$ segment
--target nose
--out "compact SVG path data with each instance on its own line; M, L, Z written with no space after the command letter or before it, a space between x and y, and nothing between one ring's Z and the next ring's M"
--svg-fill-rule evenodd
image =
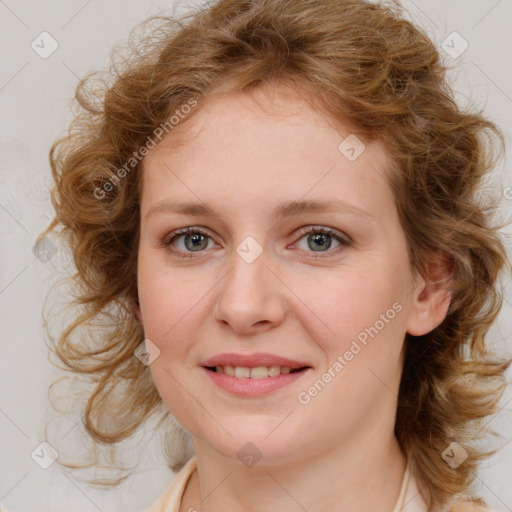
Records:
M278 277L278 272L270 268L269 261L264 252L252 262L248 262L234 251L232 267L220 284L219 294L215 303L214 314L215 320L239 334L248 334L265 332L274 328L282 323L286 313L286 299L284 295L286 287Z

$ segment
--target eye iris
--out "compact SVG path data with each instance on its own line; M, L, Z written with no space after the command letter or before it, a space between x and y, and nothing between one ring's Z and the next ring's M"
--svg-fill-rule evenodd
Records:
M307 238L309 249L320 249L320 251L314 251L317 252L323 252L329 250L332 244L332 234L325 232L315 232L309 234ZM200 232L196 231L191 233L181 235L184 239L184 243L188 251L196 252L205 249L208 244L208 236Z
M308 240L308 244L309 248L314 249L314 248L310 242L314 240L314 243L318 243L322 251L328 250L330 248L331 244L331 238L330 240L331 235L324 233L315 233L317 234L313 234L309 235ZM328 240L326 243L326 239Z
M193 234L189 234L185 235L185 244L188 249L194 251L198 250L203 249L207 246L206 236L200 233L195 233ZM192 239L192 244L191 246L186 242Z

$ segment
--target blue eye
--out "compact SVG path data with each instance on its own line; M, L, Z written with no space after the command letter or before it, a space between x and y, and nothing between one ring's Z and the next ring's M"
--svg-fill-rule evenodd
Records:
M320 226L310 226L299 233L300 237L299 241L306 237L307 248L301 250L308 254L308 257L316 258L325 256L313 254L316 253L324 253L328 256L339 253L341 248L351 246L352 242L348 237L344 236L333 229ZM208 248L208 243L213 241L208 232L200 228L188 227L173 232L162 241L162 246L168 248L173 253L181 257L187 258L191 258L195 257L193 253L201 253ZM339 244L337 248L331 251L332 242L333 238ZM176 249L177 242L182 238L183 244L182 248ZM320 251L316 251L317 247Z
M300 238L306 238L307 248L312 250L313 253L320 252L326 252L328 256L339 252L340 247L349 247L352 242L348 237L344 237L337 234L338 232L333 229L320 226L314 226L305 229L307 230L300 233L304 236ZM338 248L332 251L328 251L331 248L333 239L339 243ZM307 257L323 257L321 256L313 255ZM315 251L314 248L319 248L319 251Z
M211 240L207 232L199 228L190 228L190 227L174 231L176 232L171 233L171 238L167 238L163 243L163 247L168 247L182 237L183 239L186 251L195 252L200 252L207 247L209 238ZM171 250L178 254L183 251ZM193 257L192 255L190 256L183 256L186 257Z

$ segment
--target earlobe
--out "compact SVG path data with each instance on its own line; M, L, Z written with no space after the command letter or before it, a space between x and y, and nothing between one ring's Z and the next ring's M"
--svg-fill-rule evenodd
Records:
M444 320L448 312L452 297L451 286L453 279L453 270L448 258L440 253L433 253L429 259L427 267L427 276L419 276L417 285L414 291L412 309L407 328L407 332L414 336L421 336L430 332L441 324Z

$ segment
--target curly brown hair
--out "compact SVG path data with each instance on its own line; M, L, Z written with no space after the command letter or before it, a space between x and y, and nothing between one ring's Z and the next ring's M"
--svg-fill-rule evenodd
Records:
M492 352L486 335L503 305L499 282L503 269L510 268L495 216L497 201L479 194L479 188L497 162L504 140L499 128L481 113L458 107L446 77L447 68L430 38L405 18L399 4L379 5L359 0L219 0L181 17L167 16L152 17L141 25L144 34L133 33L130 57L113 60L106 78L97 73L87 76L78 84L75 96L80 108L67 134L55 142L49 154L55 186L50 194L56 215L39 240L59 227L76 266L72 279L77 316L57 338L51 347L66 369L91 379L84 412L84 427L96 443L111 446L133 435L153 414L172 421L151 378L149 368L134 357L134 351L144 339L144 332L133 311L137 298L137 263L142 150L173 128L179 117L179 133L198 109L188 108L210 95L244 91L281 82L293 87L333 120L342 120L355 128L361 140L382 142L393 161L391 183L402 227L407 237L411 268L427 275L428 261L435 252L448 259L453 271L452 298L447 316L439 327L420 338L406 334L406 355L399 394L395 433L403 450L412 453L414 473L423 480L430 510L456 495L468 495L480 461L498 450L483 451L476 443L491 432L484 420L499 410L498 403L506 387L505 372L512 361ZM185 442L187 434L182 430L172 442L164 442L164 449L177 448L167 456L171 467L178 470L186 460L177 447ZM455 470L442 459L443 451L455 441L467 452L467 459ZM179 425L165 427L166 435L175 435Z

